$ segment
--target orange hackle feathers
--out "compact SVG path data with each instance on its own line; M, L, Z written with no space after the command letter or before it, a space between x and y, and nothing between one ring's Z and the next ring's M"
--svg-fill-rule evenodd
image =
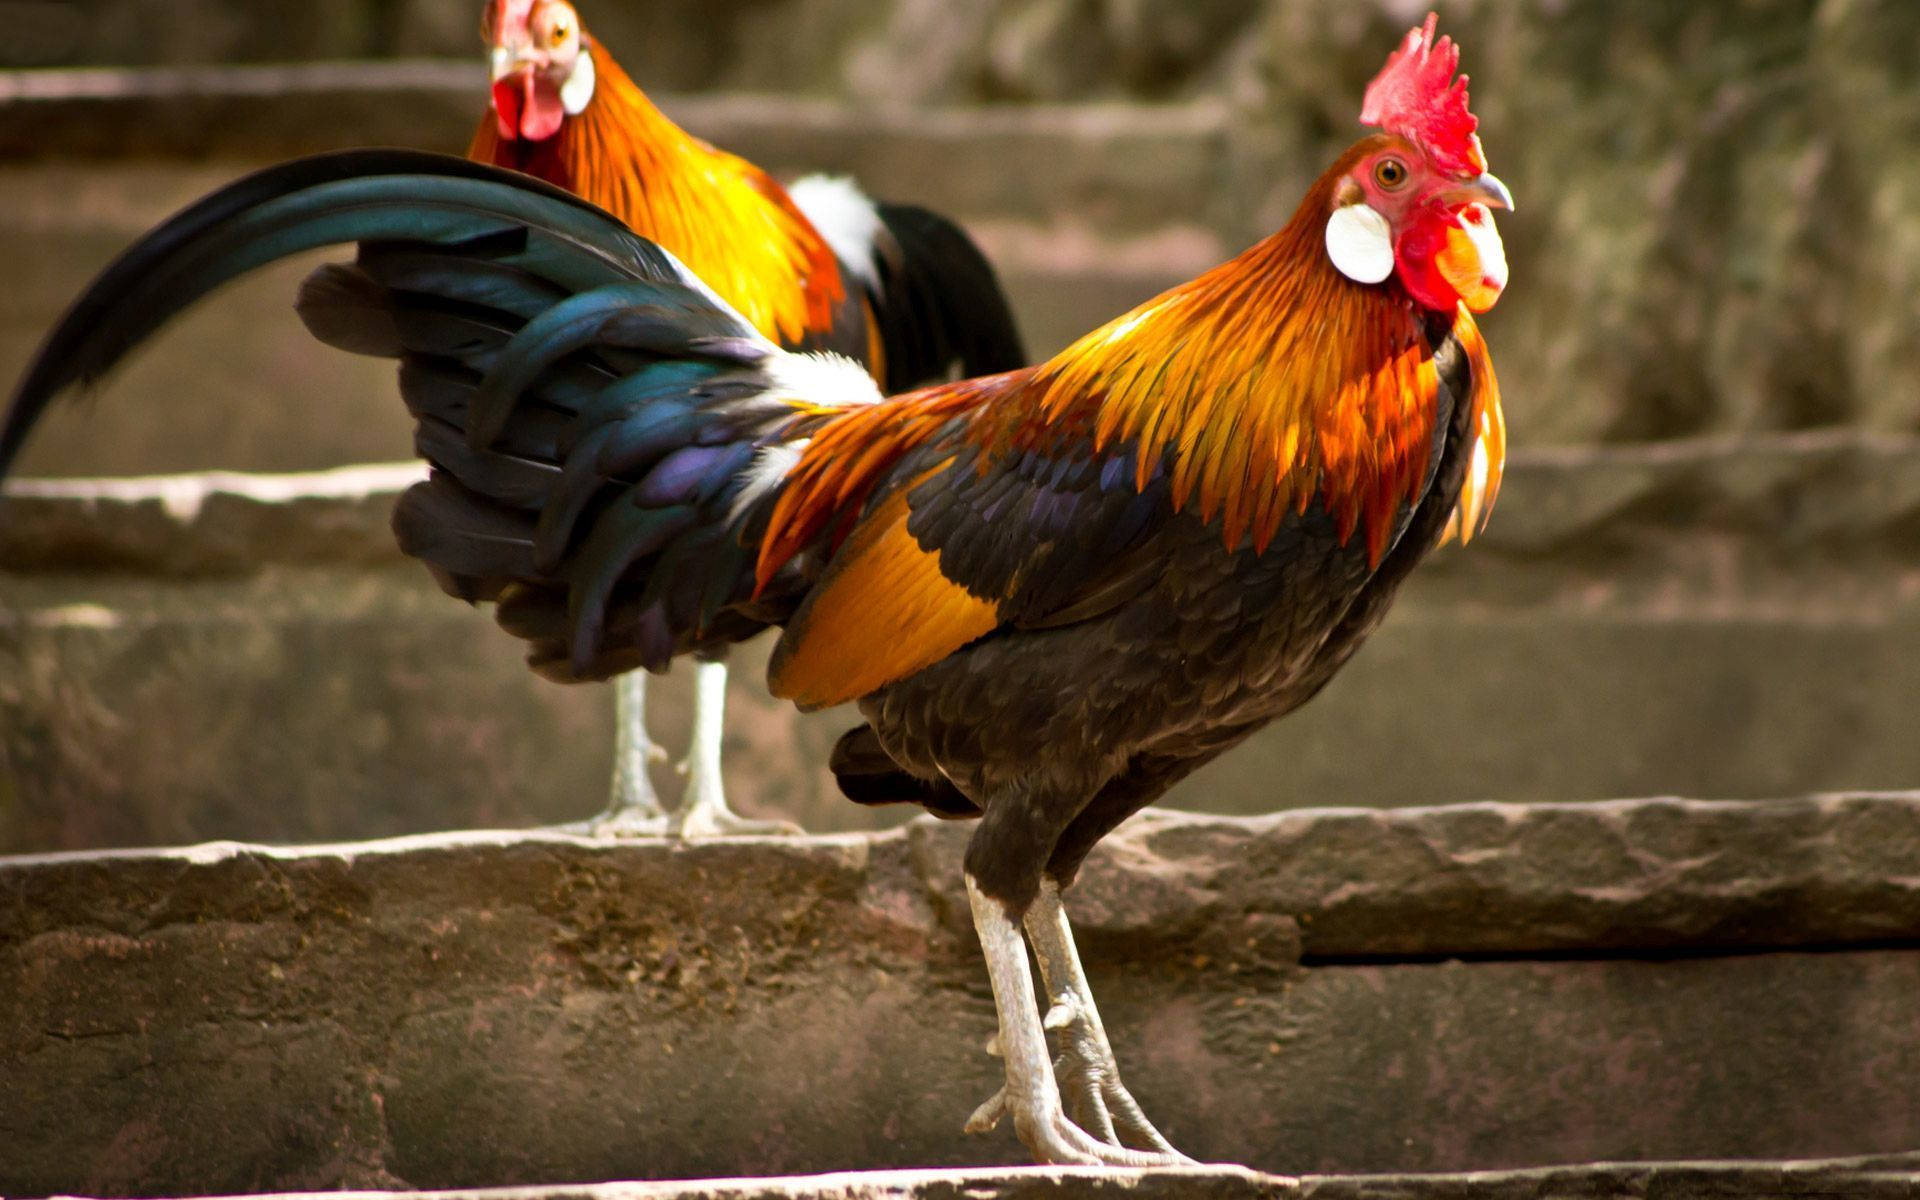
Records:
M1352 283L1333 269L1319 243L1338 179L1372 147L1364 142L1325 175L1289 227L1229 263L1094 332L1039 370L1030 411L998 405L983 436L989 445L1045 450L1064 436L1090 435L1101 452L1129 442L1138 446L1137 485L1142 487L1168 455L1174 507L1221 523L1227 547L1265 551L1285 519L1322 498L1347 537L1364 524L1372 557L1385 553L1400 505L1416 498L1425 476L1435 428L1438 381L1416 312L1401 297Z
M786 480L762 541L757 566L757 583L762 589L782 565L835 524L855 517L894 465L910 452L926 444L952 420L1014 390L1033 373L1030 369L949 384L897 396L883 403L850 409L815 411L789 431L786 441L811 438L798 464Z
M588 46L598 76L594 97L583 112L566 120L556 135L540 142L502 139L491 116L481 123L468 157L532 174L571 191L614 214L637 233L664 246L771 340L794 347L833 328L835 309L847 298L846 284L830 247L776 181L749 163L690 136L661 113L601 46Z
M937 553L922 549L907 528L909 484L895 491L864 521L836 559L833 567L790 621L768 670L771 694L810 710L848 702L922 669L989 632L999 624L998 603L976 597L941 573Z
M1361 123L1399 135L1422 146L1437 167L1456 174L1479 175L1488 167L1477 133L1478 119L1470 112L1467 76L1454 77L1459 63L1459 47L1448 37L1435 38L1438 15L1430 12L1423 27L1411 31L1364 93Z

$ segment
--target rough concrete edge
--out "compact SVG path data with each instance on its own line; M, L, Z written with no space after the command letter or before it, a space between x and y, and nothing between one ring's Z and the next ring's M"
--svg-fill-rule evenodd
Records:
M253 1200L806 1200L813 1197L853 1200L1068 1200L1079 1197L1129 1196L1141 1200L1164 1196L1188 1200L1236 1200L1240 1197L1400 1197L1679 1196L1696 1195L1774 1197L1818 1191L1822 1195L1901 1195L1920 1185L1920 1155L1831 1160L1601 1163L1472 1173L1289 1177L1268 1175L1233 1166L1202 1166L1151 1171L1044 1167L1003 1169L854 1172L783 1178L632 1182L419 1192L360 1191L261 1195Z
M1773 950L1884 949L1920 945L1920 871L1903 872L1883 861L1920 836L1920 793L1852 793L1775 802L1651 800L1531 805L1483 803L1400 810L1348 809L1297 810L1240 819L1149 809L1125 825L1098 851L1069 900L1084 935L1137 941L1145 930L1167 938L1244 920L1248 930L1285 926L1284 946L1251 951L1263 963L1401 962L1456 957L1526 958L1544 955L1723 954ZM932 901L931 914L965 910L957 892L967 829L925 818L896 831L799 838L740 838L688 844L668 839L597 840L548 830L448 832L361 843L284 847L218 842L195 847L45 854L0 858L0 891L22 898L112 869L133 889L177 885L179 872L223 872L265 861L285 865L422 857L417 869L432 871L435 856L561 847L586 856L662 856L676 869L695 872L743 852L799 868L830 861L862 872L884 892L905 887ZM1702 843L1725 845L1731 854L1698 852ZM1187 881L1179 888L1162 886L1174 874Z
M1669 531L1730 530L1758 543L1789 549L1818 540L1826 546L1903 540L1920 524L1920 438L1842 430L1738 439L1718 438L1612 447L1552 448L1515 452L1498 516L1476 545L1517 557L1552 555L1563 546L1651 525ZM14 480L4 488L6 520L0 522L0 572L114 570L177 577L235 574L264 563L357 563L398 559L384 517L394 495L424 475L424 466L411 463L348 467L329 472L284 475L206 474L103 480Z

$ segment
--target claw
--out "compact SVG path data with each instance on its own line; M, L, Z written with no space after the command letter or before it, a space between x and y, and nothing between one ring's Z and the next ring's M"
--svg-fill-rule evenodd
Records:
M979 1106L969 1118L964 1127L964 1133L971 1135L979 1135L989 1133L998 1127L1008 1110L1008 1091L1004 1085L989 1100Z
M1070 997L1063 997L1056 1000L1043 1019L1043 1027L1050 1031L1063 1031L1073 1027L1079 1016L1078 1008Z
M985 1050L988 1055L997 1058L1004 1058L1004 1052L998 1031L990 1035L985 1044Z

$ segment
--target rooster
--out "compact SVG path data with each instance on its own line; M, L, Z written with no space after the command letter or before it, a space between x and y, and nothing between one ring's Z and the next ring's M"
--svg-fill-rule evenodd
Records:
M394 514L398 540L457 597L493 599L501 626L530 643L533 669L558 681L601 679L781 628L768 679L774 693L808 709L855 701L867 722L842 738L831 763L843 790L859 803L917 803L944 817L978 819L964 858L965 884L995 998L1006 1083L968 1122L983 1131L1007 1116L1037 1159L1055 1163L1150 1165L1183 1161L1123 1086L1060 900L1096 842L1173 783L1319 692L1377 625L1411 569L1448 535L1473 536L1497 495L1506 439L1492 363L1472 315L1494 305L1507 281L1492 210L1512 202L1485 162L1454 45L1429 20L1398 48L1365 93L1367 136L1336 159L1282 230L1216 269L1141 306L1041 365L885 398L855 360L783 351L671 256L597 209L539 182L440 156L368 151L300 161L234 184L159 229L110 268L47 340L0 429L0 470L53 397L99 376L165 319L225 279L295 251L357 240L358 258L305 313L330 343L395 356L431 478L405 494ZM1048 1003L1036 1004L1028 947Z
M788 350L833 350L861 361L889 393L940 379L1010 370L1028 361L1006 301L986 258L958 227L921 207L873 203L848 181L811 175L788 191L757 167L688 135L661 112L583 26L577 10L564 0L487 0L482 31L492 57L492 103L469 148L469 158L525 172L581 195L675 255L763 334ZM687 798L669 828L679 834L779 831L785 826L742 820L728 809L721 780L721 719L727 681L723 660L699 666ZM612 803L588 828L596 832L653 832L662 815L645 770L651 745L644 728L644 674L629 674L617 682L619 740Z

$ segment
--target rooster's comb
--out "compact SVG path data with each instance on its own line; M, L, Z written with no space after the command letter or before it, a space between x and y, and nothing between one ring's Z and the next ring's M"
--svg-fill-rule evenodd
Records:
M1411 31L1365 91L1361 122L1404 137L1420 145L1438 168L1458 174L1480 174L1486 170L1486 161L1476 132L1478 121L1469 110L1468 77L1453 78L1458 66L1459 48L1448 36L1435 41L1438 14L1430 13L1423 27Z

